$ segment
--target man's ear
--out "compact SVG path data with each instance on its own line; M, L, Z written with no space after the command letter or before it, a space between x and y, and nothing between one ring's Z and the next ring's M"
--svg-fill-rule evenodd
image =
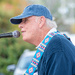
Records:
M45 25L46 21L46 18L43 16L41 16L39 22L40 20L39 25L40 29L41 28Z

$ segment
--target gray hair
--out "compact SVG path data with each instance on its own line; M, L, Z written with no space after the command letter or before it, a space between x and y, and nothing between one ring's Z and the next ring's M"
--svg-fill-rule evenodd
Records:
M47 27L52 28L57 28L57 25L55 21L53 20L51 21L50 19L46 18L46 23ZM35 19L36 23L38 19L40 16L38 17L37 15L36 17L36 21Z
M48 27L53 28L57 28L57 25L55 21L54 20L50 21L52 20L46 18L46 23Z

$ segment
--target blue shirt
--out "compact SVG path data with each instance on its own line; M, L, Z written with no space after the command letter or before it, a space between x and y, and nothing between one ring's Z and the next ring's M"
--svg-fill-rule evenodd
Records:
M38 75L75 75L75 48L73 44L66 38L60 35L55 35L51 40L47 46L41 59L38 66Z

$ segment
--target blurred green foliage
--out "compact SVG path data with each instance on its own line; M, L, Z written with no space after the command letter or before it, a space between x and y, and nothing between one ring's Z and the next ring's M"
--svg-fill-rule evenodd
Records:
M13 64L17 64L17 62L20 56L23 52L24 50L28 48L28 49L33 50L35 49L35 46L28 43L26 43L21 40L19 39L21 38L14 39L16 38L8 38L4 39L0 39L0 72L6 73L4 74L6 75L10 75L10 71L9 73L6 68L7 68L8 65Z
M7 71L7 69L6 69L8 65L13 64L17 64L17 62L20 56L23 52L26 48L27 49L34 50L35 48L35 46L25 42L22 40L22 37L18 38L4 38L0 39L0 73L4 73L6 75L13 75L13 73ZM21 2L19 1L21 0L0 0L0 33L5 33L16 29L17 30L18 30L18 26L16 25L12 25L9 20L10 18L14 16L19 14L22 10L21 8L19 9L18 10L18 5L19 3L21 7L21 4L23 5L23 3L24 3L25 5L26 1L25 4L24 1L22 4Z
M4 32L10 29L11 26L9 26L10 24L8 20L10 17L8 14L7 15L5 11L4 13L1 9L0 11L0 32Z

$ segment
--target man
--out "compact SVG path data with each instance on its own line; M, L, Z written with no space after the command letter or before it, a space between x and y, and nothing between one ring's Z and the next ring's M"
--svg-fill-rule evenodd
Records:
M24 41L28 42L37 46L37 51L30 65L25 74L26 75L33 75L33 74L38 67L38 75L75 75L75 48L73 44L65 37L59 32L58 32L56 28L57 28L57 26L55 22L54 20L53 22L53 18L51 14L47 8L41 5L30 5L26 7L21 15L14 17L10 19L11 23L15 24L19 24L19 27L21 30L23 38ZM34 66L36 67L33 67Z

